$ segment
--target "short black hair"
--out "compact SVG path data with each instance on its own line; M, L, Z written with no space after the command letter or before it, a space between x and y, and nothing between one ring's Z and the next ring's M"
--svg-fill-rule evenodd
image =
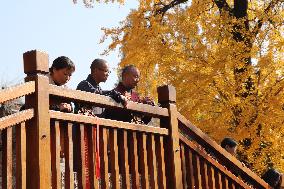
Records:
M61 57L57 57L53 62L52 65L49 70L52 74L53 70L53 69L57 69L56 70L67 68L73 70L74 73L75 69L75 65L71 59L65 56L59 56Z
M90 69L93 70L95 68L100 68L103 63L105 63L105 65L107 61L103 59L97 59L93 60L93 62L91 64Z
M138 68L134 65L129 65L125 66L123 69L122 67L121 74L122 78L123 76L123 75L132 69L135 69L133 68L137 69Z
M273 168L269 168L262 176L261 178L266 182L272 187L276 187L279 183L281 174L276 170Z
M231 147L229 148L236 147L238 144L234 139L227 137L223 139L221 143L221 147L224 148L227 146Z

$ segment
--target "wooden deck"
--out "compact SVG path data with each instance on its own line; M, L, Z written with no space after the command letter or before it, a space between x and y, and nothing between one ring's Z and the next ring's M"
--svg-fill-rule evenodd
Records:
M26 109L15 114L0 118L0 124L2 147L1 171L2 175L2 189L11 188L14 181L17 189L39 189L62 188L60 156L60 151L64 152L64 189L74 188L74 156L78 158L80 163L77 168L78 182L78 188L102 188L184 189L213 189L218 188L222 189L251 188L261 189L270 188L262 179L229 154L199 129L192 124L177 111L175 89L171 86L162 86L158 88L158 99L160 106L153 106L131 102L127 106L128 110L145 114L158 119L159 126L143 125L123 122L106 119L49 110L50 99L57 98L109 108L120 109L125 108L108 97L90 93L62 88L50 84L46 75L48 71L48 54L37 51L24 52L24 70L27 75L25 83L0 91L0 103L2 103L25 96L25 105ZM16 129L16 143L12 144L12 128ZM85 145L89 146L89 157L84 154ZM100 179L96 175L96 171L99 167ZM14 148L16 152L16 158L11 154ZM89 176L90 186L87 186L87 177ZM78 129L74 134L74 128Z

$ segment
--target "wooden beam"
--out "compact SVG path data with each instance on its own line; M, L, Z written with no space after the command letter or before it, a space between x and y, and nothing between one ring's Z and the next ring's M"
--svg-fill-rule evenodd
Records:
M238 169L243 174L248 178L253 181L259 186L257 187L267 188L267 183L266 183L258 176L248 168L244 166L243 165L242 163L230 154L219 145L207 135L200 130L200 129L195 126L182 115L178 112L178 119L181 124L186 127L189 133L190 133L190 137L194 137L197 143L204 146L208 147L214 151L219 156L224 160L223 164L227 162L227 164L229 163L230 168L234 167Z
M34 111L33 109L29 109L27 110L21 111L17 113L7 116L0 118L0 130L5 129L8 127L10 127L26 121L29 120L34 117Z
M18 98L35 92L35 82L33 81L29 81L31 82L26 82L26 83L11 87L0 90L0 103L3 103L7 101L13 100Z
M117 103L112 99L109 97L102 95L86 92L77 90L67 89L53 85L49 85L49 93L52 95L67 98L75 101L79 101L100 106L103 107L110 107L122 109L125 109L121 104ZM135 111L137 112L141 112L154 117L161 116L168 116L168 110L165 108L140 103L132 102L128 101L126 109Z
M119 121L112 120L108 119L100 118L89 116L78 114L69 113L65 113L57 111L50 110L50 117L54 119L63 120L80 123L89 124L95 124L99 122L102 127L109 127L127 130L130 130L142 132L151 133L163 135L168 135L168 130L164 128L161 128L147 125L137 124Z

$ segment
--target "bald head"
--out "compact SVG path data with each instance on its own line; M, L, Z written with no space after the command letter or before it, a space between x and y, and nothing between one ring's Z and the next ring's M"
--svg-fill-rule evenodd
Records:
M133 65L129 65L125 67L122 70L122 83L126 88L131 89L135 88L137 85L140 79L140 73L138 69Z
M90 67L91 68L91 72L92 78L97 82L95 83L105 82L107 80L109 73L109 69L106 61L102 59L95 59L92 63Z

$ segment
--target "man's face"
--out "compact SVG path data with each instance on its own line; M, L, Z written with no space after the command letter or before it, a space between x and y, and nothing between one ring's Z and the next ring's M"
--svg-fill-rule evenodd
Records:
M93 78L95 79L97 83L104 82L106 81L109 75L109 69L107 64L105 63L103 63L100 65L96 68L95 67L92 73Z
M137 85L140 79L140 73L138 69L137 68L133 68L131 69L125 73L122 79L122 81L125 87L131 89L135 88Z
M230 153L232 156L236 156L237 146L233 147L229 147L227 144L225 147L226 151Z

